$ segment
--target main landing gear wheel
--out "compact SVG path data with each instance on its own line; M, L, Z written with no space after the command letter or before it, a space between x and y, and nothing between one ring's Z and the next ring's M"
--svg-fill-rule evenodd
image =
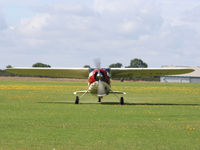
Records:
M98 102L101 102L101 97L98 97Z
M120 99L120 105L124 105L124 98L122 96Z
M76 95L75 104L79 104L79 97L77 96Z

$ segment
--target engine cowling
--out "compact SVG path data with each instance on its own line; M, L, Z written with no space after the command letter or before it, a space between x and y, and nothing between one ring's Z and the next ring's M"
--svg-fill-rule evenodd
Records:
M87 84L91 85L93 82L98 81L100 80L105 82L110 85L110 75L108 71L103 69L94 69L94 70L90 72L88 80L89 83Z

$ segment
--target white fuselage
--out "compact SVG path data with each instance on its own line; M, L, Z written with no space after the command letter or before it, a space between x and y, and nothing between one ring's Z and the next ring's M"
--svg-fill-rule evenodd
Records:
M94 82L90 85L88 90L89 92L98 96L105 96L109 94L110 90L110 85L107 83L103 81L96 81Z

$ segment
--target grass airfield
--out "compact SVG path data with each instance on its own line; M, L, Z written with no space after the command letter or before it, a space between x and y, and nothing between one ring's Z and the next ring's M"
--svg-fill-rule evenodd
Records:
M83 81L5 81L0 81L0 150L8 150L23 149L32 150L39 149L44 150L48 149L52 150L81 149L87 150L116 149L134 149L139 150L150 149L169 150L173 149L188 150L195 150L200 148L200 84L184 84L166 83L142 82L112 82L112 89L124 91L128 94L124 96L126 104L122 106L118 104L120 100L113 95L110 95L102 99L102 103L98 103L95 96L87 95L81 99L79 105L74 104L75 97L72 93L77 90L83 90L87 89L87 82Z

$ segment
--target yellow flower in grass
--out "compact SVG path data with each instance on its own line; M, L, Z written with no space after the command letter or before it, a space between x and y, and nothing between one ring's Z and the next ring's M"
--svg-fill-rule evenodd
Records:
M186 130L190 130L191 131L196 129L188 125L184 127Z

